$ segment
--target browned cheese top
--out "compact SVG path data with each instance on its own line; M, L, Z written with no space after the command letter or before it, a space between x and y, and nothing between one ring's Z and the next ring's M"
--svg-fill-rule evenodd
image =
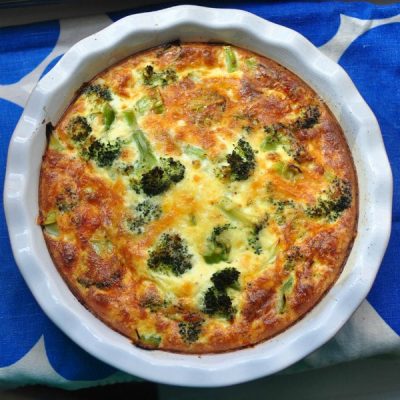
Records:
M72 291L85 306L106 324L125 335L140 347L192 353L219 352L252 345L271 337L294 323L312 308L336 280L349 253L355 234L357 218L357 183L352 158L341 128L327 107L310 87L295 75L272 60L233 46L196 43L167 45L136 54L103 72L82 88L50 135L41 170L39 218L51 256L60 273Z

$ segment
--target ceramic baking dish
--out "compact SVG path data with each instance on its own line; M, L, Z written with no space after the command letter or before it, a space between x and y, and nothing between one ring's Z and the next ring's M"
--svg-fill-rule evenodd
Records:
M146 379L167 384L194 386L219 386L235 384L271 374L296 362L322 345L338 331L366 296L374 280L389 239L391 223L392 178L379 127L375 117L343 69L324 55L306 39L294 31L239 10L226 10L189 6L178 6L154 12L129 16L74 45L51 71L36 86L12 137L9 149L4 196L4 203L8 228L15 259L31 291L46 314L73 340L92 355L117 368ZM139 51L177 39L184 41L207 41L231 43L271 58L293 71L314 88L334 113L344 131L353 156L358 176L359 190L359 211L358 234L351 252L340 278L318 305L301 320L281 334L253 347L221 354L197 356L145 350L133 346L127 338L109 328L83 307L69 290L54 266L49 254L40 228L37 224L39 171L46 144L46 124L50 122L55 125L81 85L99 72L125 57Z

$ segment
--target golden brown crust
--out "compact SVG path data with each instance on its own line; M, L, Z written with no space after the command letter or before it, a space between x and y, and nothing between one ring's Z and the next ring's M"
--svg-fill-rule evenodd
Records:
M338 277L350 251L356 232L358 201L357 180L351 154L339 125L327 107L301 79L275 62L242 49L209 44L189 43L155 48L130 57L100 74L82 90L55 128L42 163L39 192L40 213L38 221L44 228L45 239L54 263L76 297L95 315L114 329L129 337L139 347L190 353L222 352L255 344L284 330L305 315L322 297ZM133 111L156 156L178 160L185 166L184 178L160 194L149 196L137 189L139 153L124 114ZM165 233L181 235L190 255L189 268L182 273L166 273L151 267L150 256ZM241 138L254 150L254 167L244 179L234 178L228 155L234 152ZM215 262L205 262L213 227L228 225L230 253L226 260ZM96 161L92 143L106 141L121 146L116 159ZM161 212L138 228L138 204L149 200L160 208ZM218 289L212 278L217 272L231 268L238 269L237 283ZM224 313L211 310L206 298L208 294L228 304ZM104 128L106 121L105 107L112 107L114 114L110 127ZM230 71L227 59L228 51L233 51L237 64ZM153 66L153 77L157 81L145 81L147 65ZM86 118L78 128L70 129L73 118ZM201 152L187 155L188 144ZM251 242L249 238L256 228L258 240ZM227 197L231 203L227 209L225 204Z

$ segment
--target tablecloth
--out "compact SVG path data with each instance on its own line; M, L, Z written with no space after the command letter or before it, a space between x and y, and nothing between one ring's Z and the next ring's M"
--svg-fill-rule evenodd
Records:
M200 5L242 9L254 13L261 17L294 29L306 37L346 70L378 118L394 175L394 194L393 225L390 243L375 283L367 298L349 321L330 342L283 373L289 373L379 354L390 354L400 358L400 270L398 263L400 256L400 119L400 4L378 6L365 3L311 2L281 2L267 3L231 1L222 3L201 2ZM133 381L137 378L116 370L90 356L67 338L41 311L22 278L12 256L2 205L0 206L0 386L6 387L37 383L72 389L116 382ZM158 9L168 6L164 4L141 9L81 18L59 20L0 29L0 191L3 192L4 177L9 140L29 95L38 80L52 68L71 45L122 17L133 13Z

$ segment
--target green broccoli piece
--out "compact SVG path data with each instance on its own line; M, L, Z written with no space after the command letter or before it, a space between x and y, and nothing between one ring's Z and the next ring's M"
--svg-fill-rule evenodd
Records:
M99 84L90 84L83 89L83 93L87 95L93 95L102 100L107 101L112 101L112 96L110 90L107 86Z
M156 166L149 171L143 174L140 181L140 186L144 193L150 196L155 196L164 192L171 186L171 182L168 177L168 176L162 168L158 166Z
M76 116L71 119L68 124L66 129L68 134L74 142L81 143L85 141L92 131L92 129L88 122L86 118L81 116Z
M44 231L48 234L52 236L57 237L60 235L60 231L57 223L56 222L51 224L46 224L44 227Z
M185 343L192 343L197 341L201 332L203 322L201 319L200 321L192 322L183 322L179 323L179 333Z
M135 108L139 115L142 115L149 111L152 111L157 114L160 114L164 112L164 105L161 96L157 93L156 95L152 96L145 96L140 99L136 102Z
M299 129L307 129L311 128L319 122L320 114L321 116L318 106L313 105L315 106L307 106L302 112L302 113L301 117L294 122L293 127Z
M148 86L155 87L159 86L163 87L169 84L174 82L178 79L177 75L175 71L171 69L167 69L159 72L155 72L153 65L147 65L144 69L142 73L143 83Z
M231 228L230 224L215 226L211 235L207 241L208 246L207 253L203 257L207 264L213 264L228 260L231 248L231 244L229 239L224 234L227 230Z
M133 219L129 219L127 222L130 230L138 234L142 234L144 231L146 225L155 220L159 219L162 213L161 207L157 204L155 204L149 200L145 200L137 205L135 209L137 215Z
M177 183L184 178L185 168L183 164L176 160L170 157L157 160L154 154L150 144L143 132L139 129L135 115L131 110L124 113L126 121L133 131L133 139L136 145L139 155L139 159L137 165L137 169L140 173L131 180L131 186L137 191L143 190L143 192L149 196L154 196L162 193L171 187L175 183Z
M248 237L248 243L252 249L253 249L254 253L258 255L262 253L262 246L259 235L266 225L268 221L268 217L266 216L263 220L255 225L250 232L249 236Z
M144 193L150 196L154 196L162 193L170 188L174 183L178 183L180 181L184 178L185 169L184 165L170 157L166 159L161 157L160 161L160 165L153 168L149 171L143 174L141 178L141 187Z
M157 164L157 159L154 154L150 144L145 134L139 127L134 112L130 111L125 111L124 114L125 119L128 125L132 131L132 138L135 143L137 149L139 154L138 169L144 171L150 169Z
M329 188L323 192L323 197L319 198L316 205L307 207L305 211L308 216L314 218L326 218L330 222L336 221L345 210L351 206L352 200L352 194L350 182L337 178L335 178Z
M113 142L104 142L100 140L96 140L91 143L87 150L86 150L83 155L96 162L97 165L101 167L108 167L112 165L114 161L118 158L121 152L121 142L117 140Z
M210 287L206 292L204 296L204 305L203 310L206 314L211 315L215 315L223 317L231 321L236 311L232 304L232 299L224 292L219 291L214 287Z
M247 58L245 61L246 66L250 69L255 69L255 68L258 64L258 62L256 58L250 57L252 58Z
M62 151L64 148L63 144L60 141L54 133L52 133L49 138L48 143L48 145L49 149L57 151Z
M277 147L281 146L284 151L296 161L300 162L306 158L307 154L305 147L295 136L294 131L296 130L309 125L311 120L306 117L301 117L292 124L286 125L279 123L263 127L266 134L265 138L261 144L260 149L263 151L276 151ZM286 175L291 175L291 171L289 171ZM294 170L292 175L296 175L296 171ZM304 115L308 115L305 111ZM286 171L283 172L286 174Z
M168 158L161 158L160 160L160 164L161 166L172 182L177 183L181 181L184 177L185 172L185 168L183 164L180 162L170 157Z
M282 139L282 135L281 130L283 129L283 125L279 124L275 124L273 125L264 127L264 131L266 134L266 136L264 140L261 145L261 150L264 151L272 151L276 150L277 146L281 143Z
M153 348L158 348L162 340L161 336L157 334L140 334L136 329L136 332L138 339L140 343L138 343L139 346L142 345L146 348L150 347Z
M230 167L230 172L232 180L240 181L248 179L253 172L255 168L255 158L254 153L249 143L243 139L240 139L238 143L235 147L232 153L227 155L226 159Z
M231 298L227 293L228 288L238 289L238 280L240 273L237 269L230 267L214 273L211 278L213 285L212 287L208 288L204 296L204 301L203 312L210 315L215 315L223 317L229 320L232 320L237 310L233 307Z
M212 275L211 280L213 283L215 288L219 291L223 291L230 287L237 289L238 287L238 279L241 273L236 269L232 267L229 267L222 270L216 272Z
M300 167L293 163L285 163L281 161L275 163L273 167L277 173L283 177L283 178L287 180L294 181L302 172L301 168Z
M192 264L191 260L192 256L189 252L186 242L177 234L172 234L165 233L161 237L153 250L149 251L149 257L147 263L149 268L157 272L168 274L172 274L176 276L182 275L183 273L192 268Z
M110 103L105 103L103 107L103 116L105 129L107 132L110 128L115 119L115 112L113 108L108 104Z
M225 46L224 48L225 56L225 60L228 72L230 73L236 71L238 67L238 62L235 53L230 46Z
M139 152L139 168L142 170L148 170L157 163L157 160L153 153L151 146L144 134L141 130L136 130L133 135L133 139Z
M107 86L100 84L90 84L83 89L82 93L87 96L90 96L93 107L92 106L92 111L96 113L102 113L105 130L108 131L115 119L115 112L109 103L112 99L111 91Z
M289 293L293 290L294 284L294 279L292 275L282 284L282 285L279 291L278 296L278 310L279 314L283 314L286 310L287 306L287 297Z

